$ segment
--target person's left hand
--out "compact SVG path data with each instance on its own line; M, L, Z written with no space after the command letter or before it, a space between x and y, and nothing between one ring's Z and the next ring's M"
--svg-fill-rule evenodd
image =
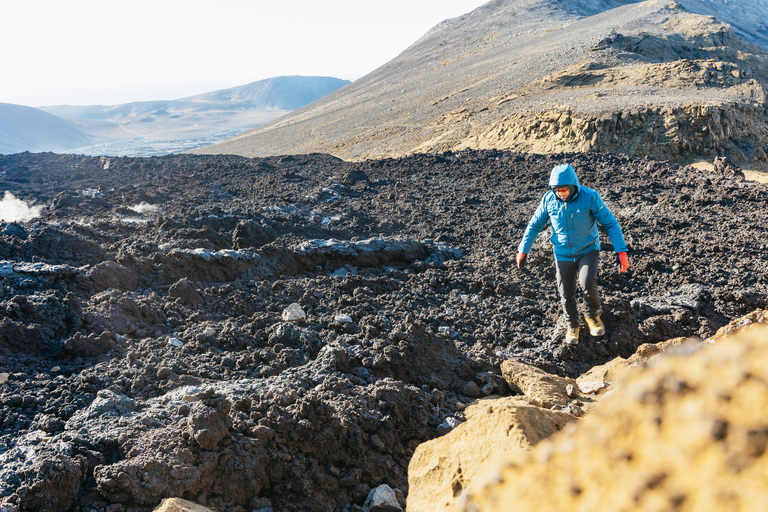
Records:
M620 273L622 273L626 271L629 267L628 257L626 252L618 252L617 255L617 261L618 259Z

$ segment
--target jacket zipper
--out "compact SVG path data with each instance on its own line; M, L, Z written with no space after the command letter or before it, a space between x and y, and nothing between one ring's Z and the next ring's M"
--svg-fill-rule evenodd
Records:
M572 259L573 253L570 241L570 232L568 222L568 220L567 203L564 203L565 211L566 236L568 241L569 255ZM571 213L571 215L571 220L573 217Z

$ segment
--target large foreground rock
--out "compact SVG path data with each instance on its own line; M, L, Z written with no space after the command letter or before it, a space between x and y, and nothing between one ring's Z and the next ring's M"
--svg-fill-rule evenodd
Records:
M571 434L537 447L534 452L509 459L497 479L473 495L468 506L473 510L509 510L509 504L514 502L516 511L566 510L593 510L596 503L603 510L762 510L768 501L765 477L768 472L768 416L768 324L761 312L759 321L753 321L738 336L687 355L670 355L649 366L628 371L613 394Z
M409 512L432 512L456 510L457 500L472 482L476 481L499 458L508 457L513 454L527 451L543 439L547 438L576 417L562 412L545 410L534 406L513 406L502 400L497 407L486 405L485 414L478 414L446 435L418 446L408 468L409 493L406 507Z

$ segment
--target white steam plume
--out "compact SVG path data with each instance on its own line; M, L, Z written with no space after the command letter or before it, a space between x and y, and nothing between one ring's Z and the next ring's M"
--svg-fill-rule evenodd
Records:
M10 191L5 191L3 198L0 201L0 220L7 222L25 222L40 216L42 208L41 206L31 206L26 202L17 198Z
M141 214L152 213L158 212L161 208L157 205L153 205L143 201L135 206L131 207L131 209Z

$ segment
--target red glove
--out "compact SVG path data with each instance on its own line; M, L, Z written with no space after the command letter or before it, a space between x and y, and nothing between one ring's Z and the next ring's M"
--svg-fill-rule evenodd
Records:
M517 266L520 270L524 268L526 263L527 253L518 252L516 260Z
M626 252L621 252L617 253L617 261L618 259L620 273L624 272L629 268L629 264L627 254Z

